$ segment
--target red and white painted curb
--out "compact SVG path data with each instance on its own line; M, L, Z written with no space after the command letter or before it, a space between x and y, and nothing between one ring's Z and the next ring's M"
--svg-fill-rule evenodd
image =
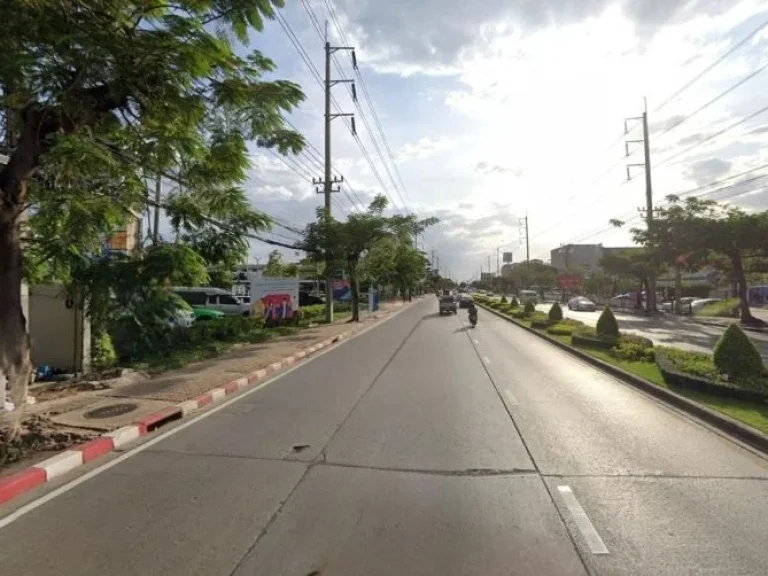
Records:
M279 371L290 366L299 361L348 338L363 328L349 330L294 354L259 370L215 388L198 397L164 409L146 416L132 424L106 433L99 437L86 443L73 447L24 470L0 478L0 506L18 496L114 450L121 449L165 424L188 416L207 406L221 402L229 396L263 381Z

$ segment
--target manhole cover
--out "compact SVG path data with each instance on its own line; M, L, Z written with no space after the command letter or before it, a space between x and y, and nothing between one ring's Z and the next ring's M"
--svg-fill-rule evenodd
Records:
M138 405L134 403L123 403L121 404L116 404L100 407L89 411L83 414L84 418L89 419L102 419L111 418L129 413L137 409Z

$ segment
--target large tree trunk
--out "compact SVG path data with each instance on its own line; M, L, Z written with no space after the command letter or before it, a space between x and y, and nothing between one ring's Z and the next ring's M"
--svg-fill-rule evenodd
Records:
M733 277L737 285L737 293L740 303L740 312L741 322L746 324L753 323L757 323L757 320L751 313L748 300L748 291L747 282L740 250L736 251L729 255L732 263Z
M19 434L27 395L27 389L31 373L30 346L22 303L21 293L23 277L22 257L20 237L20 210L10 208L3 204L0 208L0 386L5 387L7 382L10 393L9 398L16 406L10 417L11 428L14 434ZM5 409L0 405L0 413Z

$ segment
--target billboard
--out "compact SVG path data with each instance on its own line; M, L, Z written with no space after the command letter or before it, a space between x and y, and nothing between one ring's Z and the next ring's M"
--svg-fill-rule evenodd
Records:
M503 262L506 263L511 263L513 260L513 253L511 252L504 252L503 255Z
M562 274L558 276L558 287L563 290L572 290L581 286L582 280L579 275L571 274Z
M251 305L251 315L255 317L263 317L266 325L276 325L292 319L295 311L299 305L298 277L266 277L260 272L249 273Z

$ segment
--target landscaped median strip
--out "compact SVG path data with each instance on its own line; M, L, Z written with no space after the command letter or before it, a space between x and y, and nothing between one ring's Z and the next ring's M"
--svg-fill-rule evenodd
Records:
M121 449L169 422L181 419L196 412L209 405L219 403L227 397L262 381L277 372L317 352L347 339L362 329L362 325L303 350L248 375L212 389L194 399L186 401L151 414L130 425L119 428L81 445L75 446L19 472L0 477L0 506L18 496L112 451Z
M746 425L726 415L715 411L701 404L620 368L593 356L585 352L522 324L504 314L478 302L479 306L492 313L547 341L557 347L589 363L625 382L667 403L693 415L733 437L768 455L768 435Z

